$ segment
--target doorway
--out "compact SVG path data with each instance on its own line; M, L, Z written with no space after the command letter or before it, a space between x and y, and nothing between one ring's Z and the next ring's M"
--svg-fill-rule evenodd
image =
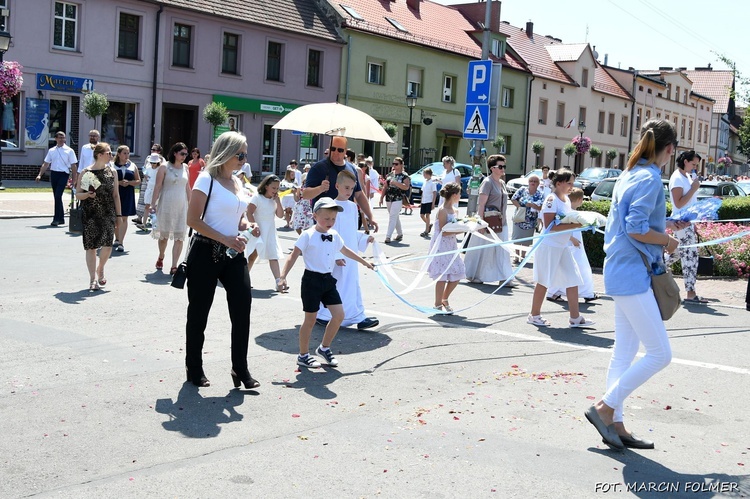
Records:
M59 97L51 97L49 101L50 108L49 121L49 135L48 146L51 148L56 146L55 135L58 131L64 132L67 137L67 143L70 147L73 139L69 130L70 118L70 102L69 98Z
M166 154L176 142L182 142L186 144L189 150L197 145L197 135L196 131L198 127L197 116L198 118L198 108L194 106L190 106L171 104L164 104L163 109L163 116L161 136L161 144Z
M264 123L263 128L262 151L262 172L267 173L265 172L279 174L278 167L278 159L280 148L279 131L272 128L275 123Z

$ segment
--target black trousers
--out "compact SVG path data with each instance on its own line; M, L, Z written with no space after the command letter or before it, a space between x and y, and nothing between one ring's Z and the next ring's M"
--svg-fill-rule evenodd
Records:
M226 292L228 308L231 322L231 349L232 367L237 374L242 374L247 367L247 355L249 340L251 301L251 284L246 259L241 255L231 259L227 257L220 258L218 263L212 259L213 244L196 240L190 249L187 261L187 279L188 301L186 332L186 367L191 370L202 368L202 354L208 317L214 298L217 282L221 282Z
M50 181L53 192L54 202L54 213L53 220L62 224L65 222L64 215L63 197L70 174L56 171L50 171Z

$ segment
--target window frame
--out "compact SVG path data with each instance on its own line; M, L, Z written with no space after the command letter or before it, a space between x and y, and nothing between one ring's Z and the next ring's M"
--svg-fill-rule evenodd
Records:
M559 127L564 127L567 123L565 113L566 103L563 101L558 101L556 108L556 125Z
M368 58L366 62L366 82L369 84L384 86L385 84L385 69L386 65L384 60L374 59L370 59ZM371 67L379 67L378 76L378 81L371 81Z
M194 32L195 25L182 21L175 20L172 25L172 42L171 65L172 68L186 69L193 69L193 59L194 55L193 46L195 37ZM178 40L175 31L178 26L182 28L189 28L189 34L187 40L187 64L177 64L176 61L177 53L175 45L185 37L180 36L180 40Z
M125 61L142 61L142 45L141 40L143 29L143 15L141 14L126 10L118 10L117 37L117 53L116 58ZM123 55L121 51L121 43L123 30L122 23L122 16L129 16L136 18L137 26L135 29L135 41L136 45L135 56L131 57L127 55Z
M267 39L266 44L265 82L284 83L284 65L286 44L284 42L274 39ZM271 67L271 61L278 59L278 75L270 75ZM274 54L272 58L271 50L272 44L279 47L278 56ZM277 78L273 78L272 76L277 76Z
M307 54L306 82L306 86L312 88L323 88L322 80L323 70L324 51L322 49L314 47L308 47ZM316 74L315 82L311 84L311 74L313 71L312 57L313 52L318 53L318 59L316 62L316 66L315 70Z
M457 79L456 75L448 74L443 73L443 93L441 98L442 102L447 103L455 103L455 86ZM448 80L452 81L450 85L446 85ZM446 100L446 89L448 92L448 100Z
M80 4L61 0L57 0L52 4L53 10L52 37L52 48L57 50L70 51L79 51L79 36ZM65 14L66 9L65 5L75 7L75 19L67 22L72 22L74 26L73 39L73 47L64 46L65 40L65 34L66 20L67 18ZM56 27L58 19L58 16L56 12L56 6L59 4L63 6L63 15L61 19L62 23L61 34L62 37L60 45L56 44Z
M501 107L510 109L514 109L514 88L510 87L503 86L501 96Z
M544 98L540 98L539 100L538 119L538 123L543 125L547 125L548 107L548 99Z
M222 30L221 57L221 63L220 74L227 76L241 76L241 54L242 36L241 34L226 30ZM234 72L226 69L228 69L226 64L228 55L231 55L232 49L234 53ZM227 44L227 37L235 37L235 44L233 48Z
M424 69L419 67L413 66L407 66L407 70L406 89L406 95L415 95L420 98L424 97L423 96ZM414 75L418 76L419 80L411 79L413 74Z
M581 86L585 88L589 87L588 86L589 72L588 68L582 68Z

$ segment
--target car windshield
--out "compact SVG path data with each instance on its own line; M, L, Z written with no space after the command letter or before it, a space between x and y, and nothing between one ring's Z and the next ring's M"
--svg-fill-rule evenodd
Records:
M428 165L432 170L434 176L438 176L441 177L445 173L445 169L442 163L437 163L432 165ZM420 168L419 174L421 175L424 169L423 167L421 170Z
M717 187L712 185L708 186L704 185L705 186L700 186L697 192L697 196L706 197L710 197L716 195Z
M543 174L541 169L537 169L533 170L524 176L527 178L532 177L530 176L535 175L541 179Z
M749 194L750 194L750 182L741 182L737 183L737 186L741 188L744 193Z
M590 168L583 171L579 176L579 178L590 180L599 180L605 178L607 174L605 169L597 168Z
M612 181L606 181L608 182L603 182L598 185L594 193L601 196L611 197L616 182Z

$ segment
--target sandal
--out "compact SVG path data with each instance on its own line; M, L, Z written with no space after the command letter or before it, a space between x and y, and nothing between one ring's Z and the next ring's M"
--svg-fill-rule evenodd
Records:
M587 303L600 299L601 297L599 294L595 293L594 293L593 297L584 298L584 301Z
M554 294L553 296L549 297L546 298L547 301L556 302L560 301L564 301L561 294Z
M177 270L177 267L171 267L170 270L169 274L172 275L176 274Z
M155 267L155 268L159 270L163 269L163 261L164 257L158 257Z
M700 296L697 295L691 298L687 298L683 301L690 303L701 304L706 304L710 301Z
M394 239L394 241L401 241L403 239L403 235L401 234L402 235L397 235Z
M384 241L385 244L389 244L391 243L391 239L390 238L386 238Z
M100 289L99 282L98 284L97 280L92 280L90 283L89 292L93 292Z
M442 303L442 307L443 311L447 313L449 315L453 313L453 309L452 308L447 300L443 300Z
M574 319L569 319L569 327L575 328L591 326L595 324L595 322L590 320L585 319L583 316L579 316L578 318Z
M98 284L100 288L106 287L107 281L106 277L102 274L100 278L98 278Z
M277 292L282 293L286 293L289 289L288 285L280 286L281 278L277 278L275 282L276 282L276 288Z
M545 319L540 315L533 315L529 314L527 317L527 323L532 325L545 327L550 326L550 322Z

